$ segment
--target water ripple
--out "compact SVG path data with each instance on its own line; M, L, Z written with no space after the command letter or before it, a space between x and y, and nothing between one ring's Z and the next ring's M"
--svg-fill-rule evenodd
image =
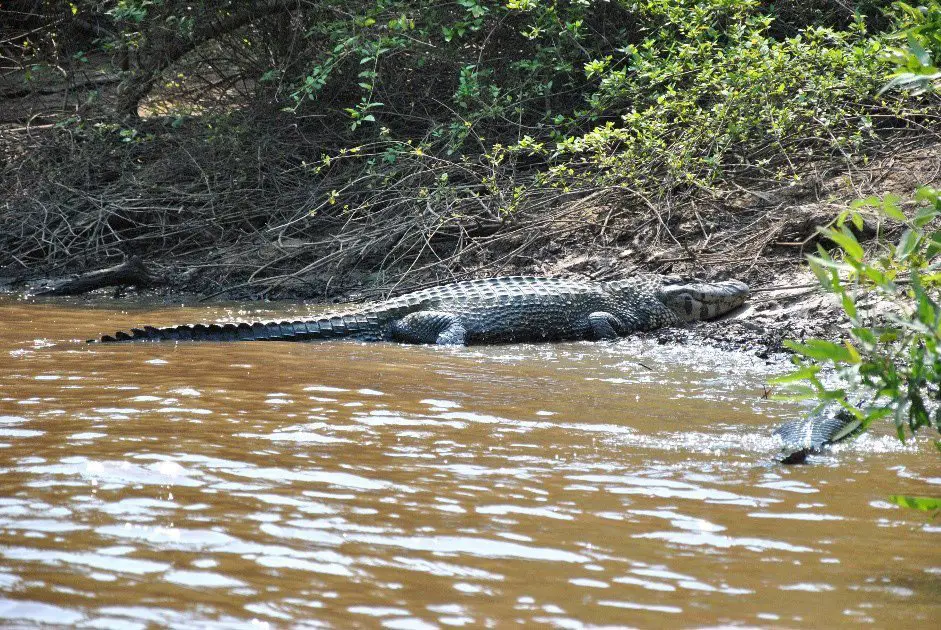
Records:
M393 344L148 344L80 345L61 339L63 321L76 338L139 323L285 316L287 305L173 307L129 305L127 312L45 301L40 308L0 299L0 420L0 627L67 626L117 628L397 627L543 625L558 627L805 627L838 627L866 621L880 627L930 627L939 614L937 543L941 528L884 500L892 492L930 495L940 484L930 439L899 445L890 432L868 436L802 467L779 467L768 428L797 412L792 405L762 398L765 378L781 370L747 354L730 355L700 347L675 348L644 340L467 348L412 347ZM290 307L301 317L316 311L301 303Z

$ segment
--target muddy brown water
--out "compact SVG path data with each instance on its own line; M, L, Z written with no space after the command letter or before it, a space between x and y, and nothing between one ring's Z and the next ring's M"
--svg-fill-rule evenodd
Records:
M752 356L690 347L661 347L637 340L456 349L360 343L82 344L79 340L130 325L270 316L274 308L99 306L3 298L0 312L0 626L175 627L500 627L519 624L571 628L610 624L621 626L930 627L941 619L941 522L887 503L889 493L940 494L941 474L929 439L903 446L888 435L873 435L800 468L775 465L769 428L797 408L761 399L764 380L780 369ZM305 307L279 307L279 314L307 314Z

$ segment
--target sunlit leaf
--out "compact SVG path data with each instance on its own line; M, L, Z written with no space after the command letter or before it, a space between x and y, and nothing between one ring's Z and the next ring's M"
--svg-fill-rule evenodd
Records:
M933 497L914 496L904 495L892 495L888 498L891 502L899 506L937 514L941 509L941 498Z
M917 246L920 239L918 232L908 228L903 234L896 248L895 256L899 260L904 260L908 258Z
M906 220L906 216L901 210L899 205L900 197L892 194L887 194L879 206L879 210L886 216L895 220L904 222Z
M862 207L878 207L882 206L881 201L878 197L874 196L870 196L865 198L855 200L850 203L850 208L855 209Z
M928 206L919 209L913 221L916 227L920 228L924 227L938 216L938 212L935 208Z
M807 379L816 375L821 369L817 366L812 365L803 367L790 373L769 379L769 382L773 384L785 384Z
M927 242L926 251L926 255L928 258L932 258L941 252L941 230L933 232L926 237Z
M876 337L874 333L871 329L862 327L852 328L852 334L857 338L863 342L869 344L876 344Z
M857 364L861 362L861 357L857 349L848 341L844 341L844 346L850 358L846 361L851 364Z
M775 400L798 401L814 399L818 398L818 390L809 386L799 385L790 385L785 392L772 394L771 398Z
M870 265L864 265L861 270L864 276L871 280L873 283L890 291L894 291L894 286L884 272Z
M838 245L852 258L858 260L862 259L864 255L863 249L851 231L844 226L839 230L835 230L827 228L819 229L820 233Z
M856 322L858 316L856 307L854 302L852 298L847 292L842 295L842 305L845 312L852 322Z
M819 339L809 339L803 344L788 340L784 342L784 345L800 355L813 359L820 360L827 360L837 363L858 363L859 359L858 352L850 347Z
M909 49L922 66L932 66L932 59L930 54L915 37L912 33L908 33L907 36Z
M857 231L862 231L864 227L864 220L861 214L855 212L850 215L850 219Z
M853 266L846 263L835 261L831 259L825 259L815 256L808 256L808 260L813 263L821 266L839 271L854 272L855 268Z

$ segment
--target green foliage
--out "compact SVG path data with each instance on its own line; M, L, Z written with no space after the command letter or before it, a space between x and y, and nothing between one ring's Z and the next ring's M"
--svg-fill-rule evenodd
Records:
M937 229L941 211L941 192L932 188L919 189L913 209L895 196L872 197L855 202L831 226L819 229L821 235L837 245L835 254L818 245L818 254L807 258L823 289L838 296L851 327L847 339L840 343L811 338L804 343L784 342L795 352L796 371L772 381L783 386L792 398L820 400L818 410L834 402L854 416L853 430L867 430L872 423L884 418L893 419L900 441L924 428L941 431L941 306L938 299L941 280L941 230ZM868 253L856 236L866 224L901 234L892 242L880 238ZM895 495L890 498L897 505L939 514L941 499ZM877 297L875 304L889 307L882 315L871 313L862 300ZM831 378L822 378L823 366L829 366ZM941 452L941 440L935 444Z
M774 19L760 11L759 3L719 1L701 2L675 1L638 3L637 16L641 21L643 38L584 64L585 72L596 83L583 118L600 123L585 133L569 135L557 149L594 172L601 171L609 181L642 186L647 173L637 164L656 164L666 186L685 184L709 186L741 165L743 153L756 154L752 166L768 177L778 179L796 175L787 159L774 159L791 150L806 155L794 145L816 146L825 151L854 149L872 134L873 122L859 103L861 96L873 92L884 70L878 54L882 43L869 35L861 19L845 31L810 27L790 39L776 40L768 34Z
M932 513L932 517L937 517L941 512L941 499L929 497L919 497L903 495L892 495L888 498L894 503L901 506Z
M913 6L903 2L896 2L894 6L900 32L894 39L904 39L907 44L903 47L892 47L889 52L889 58L897 66L897 70L882 91L886 91L896 87L909 90L915 94L925 93L941 86L941 70L935 64L935 59L941 58L941 3L937 0L929 0L925 5Z
M821 400L821 406L834 401L854 415L863 430L880 418L892 417L900 441L922 429L933 427L941 433L941 307L938 294L941 287L941 191L928 187L920 188L910 204L893 195L858 200L838 216L832 225L819 229L820 234L837 246L835 255L818 244L818 254L807 258L823 289L838 296L851 327L848 338L839 344L813 338L805 343L787 342L795 354L796 371L775 381L788 387L797 397ZM929 5L915 8L901 1L894 4L902 30L895 38L905 37L908 49L892 49L892 59L902 68L881 91L900 86L918 92L931 91L939 77L916 71L931 66L931 55L941 51L941 5L934 0ZM937 513L941 500L896 495L891 499L900 505ZM878 237L870 252L863 247L857 235L868 225L875 225ZM861 303L860 296L883 306L883 314L873 314ZM822 364L831 366L835 378L826 382L820 377ZM893 242L884 237L886 227L898 236ZM862 402L851 402L851 394L862 393ZM941 452L941 440L935 443Z
M862 2L858 14L840 12L825 2L734 0L461 0L447 4L428 0L321 0L303 3L159 0L85 0L70 3L56 18L104 25L88 43L129 62L121 92L133 101L157 91L163 115L225 113L253 103L269 103L300 121L321 120L331 129L331 152L385 138L427 144L430 152L440 156L493 155L543 165L531 180L532 187L629 186L655 197L677 187L712 187L738 173L775 181L800 177L798 163L835 153L842 156L856 153L879 129L873 106L898 115L909 105L889 97L872 100L890 60L886 52L890 39L870 27L878 3ZM937 0L924 9L899 4L892 14L897 28L911 28L913 41L929 53L937 47ZM221 86L238 86L239 93L199 89L206 76ZM920 82L932 75L919 64Z
M938 302L938 290L941 285L941 231L932 228L941 216L941 195L937 189L923 188L917 192L915 208L903 207L898 197L870 198L853 203L830 227L820 228L821 235L838 246L835 254L820 245L816 256L809 256L810 266L825 290L838 296L850 325L848 338L841 343L813 339L802 343L786 343L795 352L799 370L778 383L807 383L794 391L799 397L838 402L866 427L879 418L892 417L900 440L922 428L934 426L941 433L941 349L941 307ZM894 241L878 240L872 251L866 251L856 235L868 224L900 235ZM823 364L832 368L836 379L825 382L820 375ZM872 313L860 296L879 305L882 315ZM850 393L864 391L864 403L850 403Z
M654 205L667 196L686 200L732 189L743 181L777 187L833 161L864 160L869 144L921 114L922 104L897 91L876 94L891 60L885 53L896 41L884 29L892 22L920 29L912 36L930 52L933 22L898 9L886 17L878 0L852 2L858 12L825 0L429 0L257 0L52 0L37 4L6 47L19 65L24 86L39 96L55 81L87 92L72 100L54 127L65 146L104 147L110 158L61 169L60 175L88 172L83 183L64 186L7 178L23 190L82 190L95 204L122 207L122 198L174 198L188 183L206 192L209 205L218 208L219 182L248 187L276 209L266 211L256 203L243 220L218 222L226 234L278 224L301 242L328 243L323 231L363 229L362 242L310 258L351 261L378 258L380 267L408 260L407 269L454 263L454 251L526 217L536 218L565 194L610 186L628 189ZM138 217L64 237L71 243L96 238L95 253L137 237L131 226L162 225L162 213L151 222ZM17 232L38 234L35 248L14 241L17 260L46 256L51 241L38 226ZM106 184L137 169L167 176L143 191L140 178L121 179L124 191ZM202 197L188 195L173 204L186 216ZM39 227L54 214L37 210ZM57 245L57 256L76 249Z

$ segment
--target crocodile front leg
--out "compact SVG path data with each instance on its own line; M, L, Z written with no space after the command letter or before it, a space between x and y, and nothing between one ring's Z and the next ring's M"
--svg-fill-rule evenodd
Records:
M625 326L624 323L611 313L603 311L592 312L588 315L589 327L589 338L596 340L611 340L628 334L633 331Z
M445 312L431 310L414 312L392 323L392 334L393 340L407 343L447 345L465 345L467 333L466 329L455 315Z

